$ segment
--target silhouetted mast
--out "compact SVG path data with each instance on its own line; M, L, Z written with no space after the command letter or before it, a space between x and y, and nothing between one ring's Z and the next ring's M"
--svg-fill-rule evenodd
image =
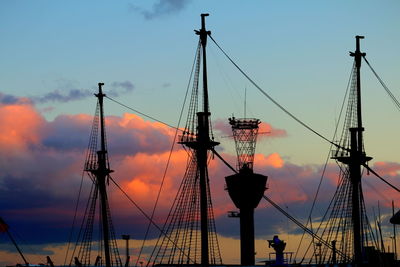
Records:
M373 158L366 156L364 151L363 142L363 133L364 129L362 123L361 100L361 85L360 72L362 57L366 55L360 51L360 39L365 38L362 36L356 36L356 48L355 52L350 52L350 56L354 57L355 61L355 66L353 74L355 77L355 84L353 79L354 89L351 100L349 104L348 114L346 119L345 126L350 134L348 139L349 149L339 154L337 153L332 157L348 166L348 178L351 185L350 187L351 191L347 193L351 199L351 218L353 238L353 261L357 264L361 264L363 261L363 253L364 245L367 241L365 238L365 215L361 180L362 174L361 167Z
M356 51L354 52L350 52L350 56L354 57L355 59L356 66L357 96L357 108L358 136L358 151L362 152L363 148L363 137L362 133L364 130L362 123L361 101L361 82L360 73L362 57L366 55L366 53L362 53L360 50L360 39L364 39L364 36L356 36Z
M88 152L86 157L84 170L85 170L93 183L93 185L86 208L86 212L78 238L77 246L80 248L74 251L73 255L76 265L83 266L90 266L93 258L92 250L95 246L99 246L98 254L96 257L95 265L100 264L107 267L114 266L121 266L122 264L120 259L111 216L106 189L111 172L108 158L103 101L105 95L102 90L103 83L98 83L98 93L94 95L98 98L89 141ZM94 238L93 234L97 211L99 211L99 242Z
M209 120L210 112L209 114L208 96L207 75L206 52L207 35L211 32L206 31L205 22L205 17L210 14L201 14L201 29L196 32L200 37L202 47L203 67L203 112L197 112L198 122L198 146L196 151L197 155L199 173L200 183L200 201L201 223L201 264L208 267L209 263L208 251L209 253L208 244L208 204L207 183L206 179L208 179L207 166L207 154L210 147L209 126Z
M171 210L171 214L167 219L165 229L165 236L159 239L160 244L155 250L153 264L200 264L204 266L214 265L222 263L214 219L207 164L209 159L211 149L220 143L213 141L210 124L210 116L208 94L206 52L207 37L211 32L206 30L205 19L209 14L201 14L201 29L195 31L199 38L196 54L192 91L188 111L187 121L178 143L186 145L189 158L184 177ZM203 91L198 87L202 80ZM199 103L201 93L204 102Z
M105 95L102 91L102 87L105 83L98 83L99 89L99 93L95 94L99 101L100 115L100 124L101 150L97 151L98 157L98 169L94 173L97 179L98 184L99 188L101 211L102 228L104 243L104 251L105 255L106 267L110 267L111 263L109 241L109 231L108 212L106 184L106 179L112 171L108 166L106 145L105 138L104 120L103 103L103 98Z
M361 173L361 165L366 162L365 154L363 150L363 137L362 133L364 129L362 125L361 100L361 88L360 71L362 58L365 54L360 52L360 39L364 39L364 36L356 36L356 49L354 53L350 53L351 56L355 58L356 70L357 107L357 128L350 128L351 136L351 147L350 156L351 160L349 166L350 176L352 183L353 190L352 195L352 199L353 205L352 210L354 237L354 247L355 263L362 263L362 243L363 229L361 225L360 208L360 201Z

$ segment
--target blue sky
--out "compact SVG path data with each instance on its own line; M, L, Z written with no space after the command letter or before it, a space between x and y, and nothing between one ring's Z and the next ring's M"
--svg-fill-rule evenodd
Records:
M212 15L207 19L207 25L220 45L269 93L294 113L327 136L331 135L344 92L352 60L346 53L355 47L354 36L358 34L367 36L361 45L371 62L396 95L399 84L396 78L399 68L396 64L399 57L397 46L399 39L397 14L400 4L396 1L351 1L324 2L320 1L253 1L249 3L238 1L173 1L175 9L157 8L157 2L141 1L122 1L111 3L107 1L64 2L44 1L2 1L0 33L2 37L0 48L2 62L0 71L2 78L1 92L19 96L40 96L56 90L66 94L70 89L95 90L98 81L104 81L108 85L114 82L130 81L135 87L134 93L124 95L123 100L134 107L172 124L177 120L177 108L171 108L171 103L181 103L188 78L197 38L192 31L200 27L199 13L208 12ZM248 87L249 112L280 127L291 127L291 132L297 136L299 131L307 137L310 133L305 133L258 93L224 58L214 45L209 42L210 93L214 118L224 118L241 112L244 87ZM45 114L50 120L61 113L91 113L91 108L82 101L70 101L66 103L49 102L38 106L44 108L51 106L54 110ZM390 101L382 95L382 91L369 72L364 72L370 76L365 89L372 91L372 108L378 100L380 105L390 105ZM301 152L294 141L289 147L295 149L291 154L297 161L308 162L300 158ZM115 115L125 111L113 106L107 110ZM393 116L377 112L375 116ZM318 159L319 155L312 158L311 162ZM315 109L323 111L316 114Z
M373 66L395 95L399 96L400 53L398 48L400 41L399 1L206 1L172 0L150 1L13 1L1 0L0 8L0 96L31 99L33 107L48 132L42 140L42 146L69 152L56 160L54 166L61 166L62 159L77 168L78 163L71 159L76 151L60 141L68 134L76 144L86 144L85 126L73 115L94 113L94 99L90 95L96 91L98 82L105 82L104 90L121 102L172 125L176 124L186 88L198 38L192 30L200 28L200 13L208 13L207 26L216 40L239 65L267 92L290 111L326 137L331 138L339 112L353 60L347 53L355 49L355 35L365 35L361 48ZM238 117L243 115L243 89L247 88L247 113L287 133L285 138L266 138L258 143L257 151L265 155L276 153L285 161L286 173L300 173L315 168L310 177L318 178L318 169L325 160L330 145L296 123L265 98L230 65L214 44L208 41L209 84L211 111L213 120L225 120L233 114ZM365 64L362 69L366 152L380 162L397 162L398 112ZM7 174L0 177L1 185L21 187L26 193L32 184L13 178L55 174L54 168L48 172L31 169L19 175L12 172L9 162L22 162L20 156L11 159L11 155L3 154L0 163L6 164ZM12 216L28 202L22 199L17 203L11 199L13 191L2 198L3 213L11 217L12 222L18 223L18 216ZM56 199L54 207L67 205L70 200L58 186L59 195L41 191L31 192L33 198L43 193L47 197L31 205L38 206ZM111 102L106 102L106 114L119 118L129 111ZM132 155L141 150L154 152L154 146L142 146L132 141ZM115 133L122 133L129 144L130 132L112 127ZM232 144L222 144L226 152L232 154ZM220 132L215 137L226 143ZM41 150L27 150L36 156ZM122 147L115 136L115 145ZM285 175L276 170L278 178ZM170 145L163 143L161 151ZM79 172L73 177L78 180Z

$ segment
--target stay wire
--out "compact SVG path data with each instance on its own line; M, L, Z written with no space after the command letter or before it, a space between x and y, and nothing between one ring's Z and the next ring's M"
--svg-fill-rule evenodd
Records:
M266 97L279 108L297 122L304 127L324 140L333 145L337 147L341 147L339 145L334 143L313 129L294 115L281 105L267 93L250 78L233 60L219 45L211 35L209 35L210 38L221 51L228 59L249 81L252 84Z
M151 215L151 220L155 219L154 218L155 211L157 207L161 193L165 180L170 163L171 158L178 134L179 126L181 122L185 106L189 92L189 90L196 62L196 56L195 56L190 75L182 107L180 113L176 130L167 161L167 163L164 171L163 176L157 196ZM151 222L149 222L146 232L139 254L137 258L136 265L134 266L138 266L138 263L141 255L150 230Z
M78 212L79 204L82 192L84 178L85 174L85 170L82 170L81 179L78 195L78 196L75 208L73 220L70 232L68 241L67 250L64 261L64 265L65 267L66 263L68 257L70 245L71 245L72 237L76 221L77 214ZM95 114L93 118L92 128L91 133L89 139L88 145L86 150L85 163L84 169L85 169L87 160L90 156L92 142L92 138L93 130L96 124L96 120L98 109L98 103L99 105L98 101L96 106L95 113ZM73 256L76 253L77 245L75 245L75 247L72 253ZM78 239L79 237L83 226L83 219L80 231L78 235ZM69 265L71 265L72 259L71 260ZM85 210L85 214L86 216L86 212Z
M385 90L394 103L397 109L400 111L400 103L389 89L380 77L376 72L369 62L366 58L367 57L363 56L364 59L367 64L370 68L373 73L381 84L382 86Z
M179 131L183 131L183 130L169 124L153 117L144 113L141 112L126 105L108 96L105 96L105 97L114 102L134 112L152 120L160 123L171 128L175 129Z
M230 169L237 174L239 172L233 168L220 154L216 151L214 147L211 148L211 149L214 154Z
M323 169L317 189L308 218L306 225L306 227L309 222L310 224L311 231L313 231L312 222L312 213L313 213L317 198L319 194L320 188L322 184L323 178L324 178L330 156L330 153L332 149L332 145L333 141L332 141L330 146L326 160ZM342 115L346 101L347 96L349 91L353 71L355 62L354 64L353 62L353 66L351 69L349 77L347 84L346 90L341 107L338 121L337 121L335 129L332 140L336 138L337 133L340 123L340 119ZM295 256L296 257L298 252L305 233L305 231L304 231L300 242L298 247L297 248Z
M330 244L311 230L309 229L300 222L295 218L288 213L282 208L277 204L270 199L270 198L265 195L263 195L263 198L279 211L297 225L302 229L327 247L331 249L333 249L332 245ZM343 257L348 258L342 251L338 250L336 250L337 254L338 254Z
M366 164L363 164L363 165L368 171L372 173L378 178L388 185L389 186L396 191L400 193L400 189L390 183L386 180L373 170Z
M69 254L69 251L72 239L73 231L73 230L75 226L76 219L79 205L81 194L83 186L84 175L84 171L83 171L81 176L80 189L79 187L78 198L76 203L75 210L73 220L71 228L69 235L68 243L65 257L64 262L64 266L66 266L67 259Z
M162 228L157 225L135 201L126 193L114 179L110 176L109 177L112 182L127 198L142 214L145 218L149 220L160 232L161 233L166 236L169 241L176 246L176 248L182 252L191 262L195 263L185 252L184 250L177 245L175 241L170 238L163 230Z

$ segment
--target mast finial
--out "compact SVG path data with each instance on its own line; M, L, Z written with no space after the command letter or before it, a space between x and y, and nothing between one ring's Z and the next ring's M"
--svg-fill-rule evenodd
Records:
M99 91L99 95L104 96L106 95L104 94L103 94L102 90L102 86L104 86L104 83L100 82L98 83Z

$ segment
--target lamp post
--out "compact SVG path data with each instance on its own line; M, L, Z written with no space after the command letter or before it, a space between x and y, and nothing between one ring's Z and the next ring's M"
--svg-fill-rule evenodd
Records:
M125 267L128 267L129 265L130 258L129 253L129 245L130 235L122 235L122 239L125 240L126 240L126 258Z

